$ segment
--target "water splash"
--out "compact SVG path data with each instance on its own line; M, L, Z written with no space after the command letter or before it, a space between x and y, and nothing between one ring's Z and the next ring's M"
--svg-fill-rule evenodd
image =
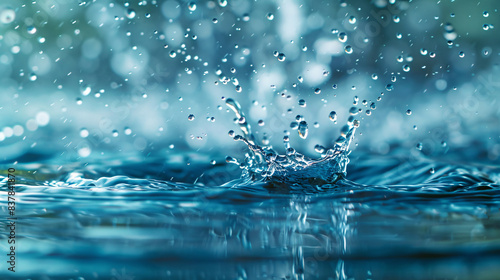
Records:
M353 113L349 118L346 125L341 129L341 134L337 139L332 148L325 148L317 145L315 149L322 156L318 159L314 159L306 156L298 152L290 145L288 136L284 136L283 141L286 153L283 155L278 153L269 145L260 146L255 143L255 138L251 131L250 125L247 121L239 103L231 98L226 100L226 105L233 110L236 116L236 121L244 135L236 135L231 130L229 134L236 141L242 141L249 147L249 152L245 156L244 162L239 162L230 156L225 159L228 162L239 164L243 171L242 178L257 181L271 181L278 184L302 184L316 185L333 184L346 176L346 168L349 161L349 146L354 136L356 128L359 127L359 121L354 118ZM301 138L307 137L307 122L301 121L298 128Z

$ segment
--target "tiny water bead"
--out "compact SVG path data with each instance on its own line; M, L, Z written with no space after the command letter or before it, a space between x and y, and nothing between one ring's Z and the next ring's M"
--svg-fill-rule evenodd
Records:
M314 91L315 94L320 94L321 93L321 89L320 88L316 88Z
M195 11L197 7L195 2L189 2L188 7L189 10L191 11Z
M423 144L421 143L417 143L416 148L417 150L421 151L423 148Z
M36 33L37 31L36 27L32 26L28 26L27 29L27 33L32 35Z
M274 14L272 13L268 13L266 16L268 20L272 21L273 19L274 21Z
M279 53L277 57L280 62L281 60L281 62L285 61L286 57L285 54L281 53Z
M459 52L459 57L461 58L465 57L465 53L462 51Z
M300 99L298 102L298 103L300 107L306 107L306 101L304 99Z
M410 66L408 65L403 65L403 71L405 72L409 72L410 70Z
M125 14L128 19L132 19L135 18L136 14L135 10L129 8L129 9L126 10L126 14Z
M406 109L406 115L408 115L408 116L412 114L412 112L409 108L407 111Z
M338 121L337 120L337 113L335 111L331 111L329 114L329 119L334 122Z
M301 121L299 124L297 129L298 129L299 136L303 139L306 139L308 135L308 125L306 121Z
M344 32L340 32L338 35L338 39L339 41L344 43L345 42L347 41L347 37L348 38L346 33Z
M188 116L188 120L191 121L193 121L195 119L195 115L191 114Z
M14 10L10 8L6 8L0 7L0 22L4 24L8 24L14 21L16 16L16 14Z
M352 54L353 52L353 48L349 45L348 44L345 48L345 52L348 54Z
M355 24L356 22L356 17L354 16L349 17L349 20L348 20L350 24Z
M489 12L488 11L484 11L483 13L483 17L485 17L485 18L489 16Z

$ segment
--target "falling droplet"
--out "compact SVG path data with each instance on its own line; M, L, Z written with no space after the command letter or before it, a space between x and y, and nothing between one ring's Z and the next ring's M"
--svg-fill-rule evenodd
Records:
M282 62L283 60L284 62L286 58L285 54L281 53L279 53L277 57L278 57L278 60Z
M337 122L337 113L335 111L331 111L329 115L329 118L330 120L335 122L336 120Z
M129 19L133 19L136 15L136 14L135 10L131 9L127 9L126 13L126 17Z
M190 2L188 5L188 9L191 11L195 11L197 7L195 2Z
M306 121L301 121L298 126L298 131L299 135L302 139L306 139L308 134L308 126Z
M338 37L339 41L343 43L347 41L347 34L344 32L340 32L338 35Z
M345 47L345 51L347 54L351 54L353 52L353 48L349 45L348 45Z

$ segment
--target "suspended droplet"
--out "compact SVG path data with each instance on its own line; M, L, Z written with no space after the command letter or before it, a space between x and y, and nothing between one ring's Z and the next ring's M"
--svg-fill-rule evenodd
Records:
M0 8L2 9L0 12L0 22L4 23L2 24L7 24L13 22L16 16L16 14L14 10L10 8Z
M135 10L131 9L127 9L126 12L126 17L129 19L133 19L136 15L136 14Z
M336 120L337 122L337 113L335 111L331 111L329 115L329 118L330 120L335 122Z
M32 35L36 33L37 31L36 27L32 26L28 26L27 28L27 32L30 34L32 34Z
M85 138L89 136L89 132L86 128L82 128L80 131L80 137Z
M422 150L423 148L423 144L422 143L418 143L416 146L417 151L418 150Z
M277 57L278 57L278 60L282 62L283 60L284 62L286 58L285 54L281 53L279 53Z
M188 9L191 11L195 11L197 7L195 2L190 2L188 5Z
M353 48L349 45L348 45L345 47L345 51L347 54L351 54L353 52Z
M90 94L91 92L91 87L88 85L84 85L86 86L81 87L80 91L83 96L86 96Z
M338 37L339 41L343 43L347 41L347 34L344 32L340 32L338 35Z
M308 134L308 127L307 122L303 121L301 121L298 126L298 131L299 135L302 139L306 139Z

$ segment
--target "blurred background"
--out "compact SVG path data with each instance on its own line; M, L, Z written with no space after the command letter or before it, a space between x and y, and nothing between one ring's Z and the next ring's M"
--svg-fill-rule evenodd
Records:
M354 158L362 154L392 154L395 150L451 159L465 158L495 163L500 158L499 53L499 21L498 4L496 0L471 1L465 0L279 1L222 0L212 1L151 0L145 1L71 1L57 0L25 1L14 0L0 4L0 160L35 161L50 158L60 162L122 157L126 155L167 157L171 153L190 151L207 155L206 162L228 155L241 156L242 143L233 141L226 133L239 127L233 123L234 114L226 108L224 98L232 98L239 101L259 141L268 142L282 152L282 136L290 132L292 146L302 153L315 157L314 145L331 146L348 117L354 102L360 112L356 117L362 122L352 146ZM309 134L307 139L302 139L290 125L299 114L308 122ZM337 113L336 123L329 118L331 110Z

